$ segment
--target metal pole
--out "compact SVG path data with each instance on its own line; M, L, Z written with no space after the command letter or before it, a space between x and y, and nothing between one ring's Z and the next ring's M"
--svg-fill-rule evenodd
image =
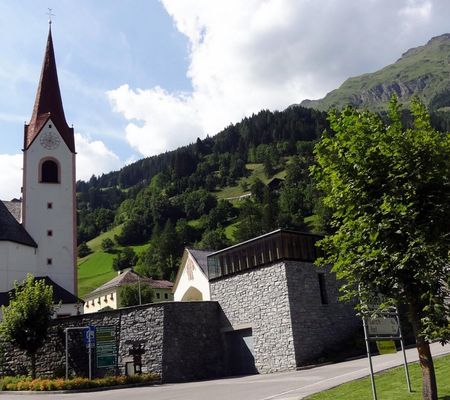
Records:
M66 369L65 378L67 381L68 377L69 370L68 359L68 330L66 327L65 332L65 364Z
M89 380L93 379L92 378L92 367L91 362L92 364L91 355L91 343L92 339L91 334L91 325L89 325L88 336L88 344L89 362Z
M365 338L367 354L368 355L369 371L370 369L371 382L373 397L374 400L377 400L377 396L376 389L375 380L373 371L373 367L371 357L370 348L367 330L366 319L367 318L363 317L363 325Z
M407 384L408 392L412 392L408 367L408 366L405 349L404 344L401 327L399 315L397 313L397 316L396 314L399 332L401 347L401 348L403 355L404 366Z
M141 305L142 304L141 299L141 289L140 278L138 275L138 285L139 301L139 305Z

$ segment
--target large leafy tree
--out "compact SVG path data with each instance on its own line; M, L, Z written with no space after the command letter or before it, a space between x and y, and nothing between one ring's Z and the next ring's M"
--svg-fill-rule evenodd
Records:
M449 337L449 307L445 300L449 293L447 282L449 275L450 225L450 139L448 134L439 133L431 127L429 116L424 106L416 98L411 104L413 126L407 129L402 126L397 100L393 97L390 106L388 126L377 115L348 108L340 113L331 112L329 118L333 134L326 134L316 148L317 166L313 168L313 174L324 195L324 203L333 210L333 233L320 242L327 256L321 262L333 264L338 277L344 281L343 290L347 299L360 296L363 304L375 293L384 295L398 304L406 304L416 339L422 373L424 399L437 399L437 388L429 342L436 339L446 342Z
M6 341L10 342L26 352L31 361L31 374L34 379L36 376L36 353L43 343L47 335L48 329L50 325L52 316L55 311L55 306L53 302L53 288L45 284L45 280L35 280L33 276L29 274L24 282L21 284L16 283L15 287L11 294L10 302L8 306L2 306L3 319L0 325L0 333Z
M152 303L154 296L154 292L150 285L143 283L139 283L126 285L121 288L121 306L125 307L137 305L142 304Z

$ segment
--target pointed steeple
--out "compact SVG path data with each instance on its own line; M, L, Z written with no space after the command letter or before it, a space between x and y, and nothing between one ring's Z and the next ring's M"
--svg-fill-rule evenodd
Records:
M50 118L71 152L75 153L74 136L73 128L69 127L66 121L63 106L59 85L51 32L51 24L49 30L46 49L40 79L30 123L25 125L24 146L25 151L30 146L43 127Z

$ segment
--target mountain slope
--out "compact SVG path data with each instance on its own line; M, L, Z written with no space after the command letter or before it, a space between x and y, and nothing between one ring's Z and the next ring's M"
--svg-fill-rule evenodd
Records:
M417 94L424 103L433 111L441 111L450 106L450 34L445 34L433 38L425 45L408 50L394 63L378 71L347 79L339 88L328 93L322 100L305 100L300 104L305 107L309 107L324 111L333 108L341 108L348 104L361 108L366 108L376 111L385 110L387 102L395 92L402 104L407 104L413 95Z

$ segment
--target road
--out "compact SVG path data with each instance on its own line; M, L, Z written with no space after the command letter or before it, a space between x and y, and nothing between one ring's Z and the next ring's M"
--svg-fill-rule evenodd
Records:
M232 378L199 382L175 384L112 390L97 392L61 394L29 394L15 395L8 393L0 394L0 400L12 398L19 400L44 400L48 398L52 400L181 400L297 400L309 395L370 374L368 371L367 358L322 366L307 370ZM375 372L402 364L401 351L393 355L375 356L373 361ZM434 356L450 353L450 345L442 346L436 342L432 347L432 352ZM408 349L407 354L408 362L417 360L417 349ZM419 383L412 382L413 389L418 390Z

